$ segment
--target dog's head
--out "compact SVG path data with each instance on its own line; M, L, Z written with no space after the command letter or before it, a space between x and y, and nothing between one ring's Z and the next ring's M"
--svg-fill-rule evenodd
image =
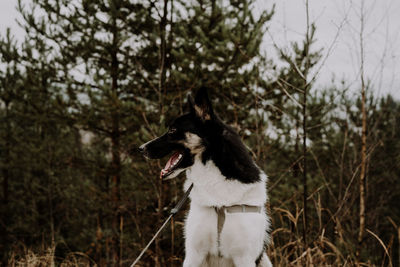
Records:
M140 146L139 151L146 157L152 159L159 159L171 154L171 155L165 166L161 171L160 176L163 179L170 179L175 177L180 173L193 165L196 157L202 154L206 148L208 139L216 132L220 131L218 120L214 113L209 99L206 88L201 88L193 99L191 95L188 96L189 112L178 117L169 126L169 130L163 135Z

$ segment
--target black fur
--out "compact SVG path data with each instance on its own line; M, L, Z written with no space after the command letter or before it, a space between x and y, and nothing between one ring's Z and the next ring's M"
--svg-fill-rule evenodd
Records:
M218 120L216 120L210 135L205 138L208 143L202 157L203 164L204 163L211 159L220 170L223 175L228 179L236 179L243 183L251 183L258 182L260 178L260 171L252 159L249 152L242 142L239 135L230 127Z
M190 95L188 98L190 108L190 112L180 116L170 125L169 132L147 144L142 148L142 152L150 158L161 158L177 150L185 150L184 157L178 168L187 168L194 164L194 157L186 147L180 143L185 139L185 133L189 132L198 135L202 140L202 146L204 146L204 151L202 155L202 160L204 164L209 160L212 160L226 178L232 180L237 180L245 184L258 182L260 178L260 171L252 159L249 152L241 140L239 135L230 127L222 122L214 112L209 99L206 88L201 88L197 93L194 100Z
M258 266L261 261L264 251L264 249L257 258L255 262L256 266Z

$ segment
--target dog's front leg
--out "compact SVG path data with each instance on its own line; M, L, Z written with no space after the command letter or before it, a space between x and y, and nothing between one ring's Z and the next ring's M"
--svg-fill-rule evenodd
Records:
M202 253L199 253L193 250L190 250L186 252L186 256L183 265L183 267L200 267L203 262L205 259L206 255Z
M183 266L186 267L197 267L204 266L203 263L209 253L217 253L216 243L217 245L217 220L215 210L210 208L199 206L192 203L185 224L185 245L186 255Z
M190 215L188 218L186 225L186 233L185 246L186 254L184 262L183 267L200 267L204 261L208 253L210 245L208 241L212 238L206 238L211 235L205 231L205 229L201 227L197 227L194 224L190 223Z
M236 267L256 267L255 260L250 257L235 257L234 256L233 261Z

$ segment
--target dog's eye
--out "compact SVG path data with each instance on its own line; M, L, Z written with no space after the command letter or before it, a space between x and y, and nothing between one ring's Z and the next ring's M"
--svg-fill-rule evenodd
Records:
M176 132L177 129L173 127L168 130L168 134L172 134Z

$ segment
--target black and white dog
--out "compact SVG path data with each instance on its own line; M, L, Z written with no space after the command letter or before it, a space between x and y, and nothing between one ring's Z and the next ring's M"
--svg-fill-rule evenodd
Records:
M185 190L193 183L193 189L190 196L191 202L185 225L185 241L186 255L183 266L187 267L212 266L234 266L238 267L273 266L265 252L265 246L269 239L268 231L270 224L265 209L267 198L266 184L267 178L263 171L255 164L238 134L230 127L223 123L213 111L206 89L202 88L197 93L194 100L189 94L188 100L191 112L182 115L174 120L167 133L143 145L139 149L145 156L151 159L158 159L173 153L161 172L161 179L167 179L174 178L180 173L186 170L187 179L185 183Z

